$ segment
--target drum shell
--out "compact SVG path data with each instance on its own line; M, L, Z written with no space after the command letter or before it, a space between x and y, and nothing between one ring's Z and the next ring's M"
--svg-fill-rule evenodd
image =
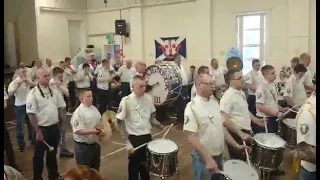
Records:
M288 126L287 124L282 121L280 122L281 126L280 137L286 141L288 146L291 147L295 147L297 146L297 142L296 139L297 135L296 128Z
M256 165L258 168L268 170L275 170L279 168L283 160L284 153L285 147L277 148L266 147L262 145L261 145L255 140L253 140L252 148L251 159L252 163Z
M147 148L147 168L150 174L162 178L167 178L175 175L178 171L178 158L177 153L178 155L178 150L176 150L170 153L158 153L154 152Z

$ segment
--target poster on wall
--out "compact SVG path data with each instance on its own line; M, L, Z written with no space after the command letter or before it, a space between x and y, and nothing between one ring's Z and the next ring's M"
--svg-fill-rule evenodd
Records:
M163 37L155 39L155 50L156 60L171 61L173 61L173 56L177 53L179 53L181 55L181 59L184 60L186 60L187 55L186 51L186 37L179 36L177 37Z

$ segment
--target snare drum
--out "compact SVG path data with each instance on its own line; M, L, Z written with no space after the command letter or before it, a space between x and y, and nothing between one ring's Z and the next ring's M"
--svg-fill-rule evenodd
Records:
M148 83L152 88L148 93L152 96L154 105L158 106L168 104L175 101L179 96L181 92L182 84L182 80L180 75L180 71L176 65L172 64L160 64L156 65L152 65L147 68L145 76Z
M297 145L296 138L296 120L294 119L288 118L281 121L281 128L280 135L286 142L289 147L295 147Z
M284 153L286 142L281 138L275 134L271 133L261 133L254 135L253 139L252 150L251 158L253 163L259 168L266 170L275 170L279 168L283 160Z
M245 162L244 161L232 159L225 162L223 166L223 169L225 173L228 177L225 177L225 180L259 180L259 176L257 172Z
M178 170L178 160L177 156L178 152L178 146L173 141L166 139L157 139L148 143L147 148L147 167L149 171L149 173L155 176L162 178L167 178L172 176L176 174Z

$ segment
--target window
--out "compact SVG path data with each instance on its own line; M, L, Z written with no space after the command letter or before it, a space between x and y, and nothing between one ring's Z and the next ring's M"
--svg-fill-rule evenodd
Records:
M237 37L236 36L237 41L237 45L243 57L243 73L246 74L252 69L252 61L255 57L262 61L262 64L265 64L266 50L266 16L265 12L260 14L248 15L241 15L236 17Z

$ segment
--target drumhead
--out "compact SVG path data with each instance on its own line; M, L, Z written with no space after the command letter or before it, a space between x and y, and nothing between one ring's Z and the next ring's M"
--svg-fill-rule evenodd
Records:
M178 148L178 147L175 142L172 141L168 139L157 139L148 143L147 148L151 151L156 153L165 154L173 152L177 150Z
M273 148L281 148L285 146L286 142L281 138L275 134L271 133L257 133L259 134L255 134L253 138L257 143L263 146Z
M296 119L288 118L287 118L283 120L283 124L284 123L290 127L295 129L296 127Z
M228 160L224 163L223 168L224 172L231 178L229 179L238 180L259 180L259 176L257 172L245 162L240 160Z

